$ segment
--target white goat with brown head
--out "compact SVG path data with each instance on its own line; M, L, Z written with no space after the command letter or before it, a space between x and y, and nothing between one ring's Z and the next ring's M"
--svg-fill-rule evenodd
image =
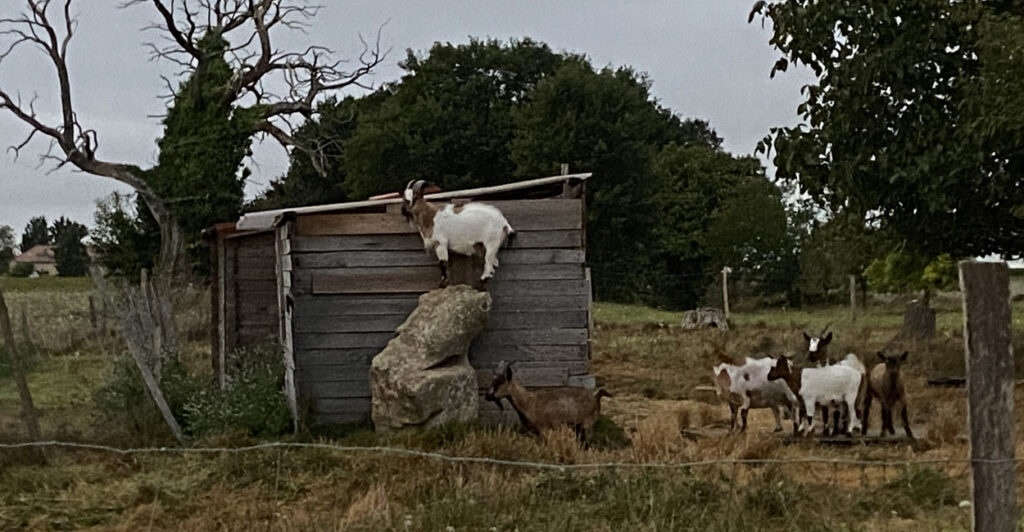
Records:
M433 250L437 256L442 273L441 286L447 286L449 252L470 256L475 255L478 244L484 248L484 268L478 287L483 288L493 275L498 264L497 253L503 242L515 232L500 211L493 206L481 203L470 203L459 206L452 205L436 206L426 201L424 195L425 180L415 180L409 182L403 194L402 212L419 233L427 250Z

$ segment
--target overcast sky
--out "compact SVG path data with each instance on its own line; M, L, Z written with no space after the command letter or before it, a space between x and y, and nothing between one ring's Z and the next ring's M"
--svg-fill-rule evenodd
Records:
M651 76L655 97L681 116L708 119L730 153L749 154L772 126L795 124L801 86L811 81L809 72L791 71L769 80L769 71L778 55L768 45L769 33L757 22L746 24L752 0L519 1L471 0L439 0L413 3L390 0L346 2L330 0L305 34L280 35L276 41L282 49L287 43L324 45L336 50L338 57L354 57L361 49L357 34L372 37L383 22L382 46L393 50L374 78L377 83L397 79L401 72L396 63L404 57L406 48L426 52L434 41L464 43L471 37L502 39L529 37L549 44L553 49L585 53L596 67L628 65ZM169 65L151 62L142 44L148 37L139 30L156 15L150 6L119 10L120 0L78 0L79 29L71 45L71 76L75 105L82 122L99 133L101 159L149 166L153 163L163 103L158 97L165 90L160 75L175 72ZM51 219L64 215L91 226L96 200L116 190L128 190L106 179L62 169L54 170L51 161L39 166L38 155L46 150L46 142L35 141L16 160L12 152L0 154L0 225L11 225L19 236L30 217L42 214ZM0 86L29 98L38 95L36 107L42 117L55 114L54 75L42 56L26 48L0 65ZM251 197L287 168L284 150L270 142L254 147L253 176L246 193ZM20 143L28 130L0 110L0 147ZM22 0L0 1L0 17L9 16Z

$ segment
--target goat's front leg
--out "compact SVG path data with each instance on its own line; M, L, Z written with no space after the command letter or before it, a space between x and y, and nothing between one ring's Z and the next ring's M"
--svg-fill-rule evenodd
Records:
M781 422L779 406L776 405L771 408L774 417L775 423L775 427L774 432L781 432L783 429Z
M905 403L902 407L901 414L902 420L907 437L911 439L915 439L913 434L911 428L908 418L908 412Z
M862 414L862 427L861 432L862 436L866 436L868 431L869 425L870 411L872 400L872 396L870 392L865 394Z
M439 261L439 265L441 270L441 278L440 287L443 288L448 286L448 251L446 243L439 242L435 250L435 252Z

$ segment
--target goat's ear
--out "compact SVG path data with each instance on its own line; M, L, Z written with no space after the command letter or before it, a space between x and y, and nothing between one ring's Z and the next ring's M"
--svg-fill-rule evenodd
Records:
M899 358L900 362L904 362L907 360L909 353L909 351L904 351L900 356Z
M511 365L507 365L505 368L505 379L509 381L512 379L512 369Z
M878 353L877 351L877 356L880 360L884 362L886 359L886 357L884 353L880 351Z
M833 336L831 331L823 338L822 339L822 344L827 344L831 341Z

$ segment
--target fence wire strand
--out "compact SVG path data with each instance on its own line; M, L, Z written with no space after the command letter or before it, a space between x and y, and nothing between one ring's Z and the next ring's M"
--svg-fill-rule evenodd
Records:
M987 464L1022 463L1024 458L987 459L979 458L936 458L905 460L869 460L821 457L748 459L724 458L684 462L601 462L569 464L501 459L485 457L461 456L419 450L382 446L348 446L325 443L281 442L267 442L248 446L232 447L157 447L121 448L99 444L59 441L38 441L34 442L0 443L0 449L49 448L65 448L106 452L122 455L161 454L238 454L270 449L313 449L352 453L391 455L430 459L443 462L480 464L562 471L604 469L679 469L723 465L751 465L802 464L843 466L880 467L897 466L971 464L982 463Z

